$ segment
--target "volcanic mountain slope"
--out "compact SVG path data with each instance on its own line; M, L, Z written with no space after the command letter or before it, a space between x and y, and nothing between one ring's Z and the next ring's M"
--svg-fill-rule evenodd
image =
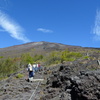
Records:
M41 71L36 73L34 78L39 79L45 79L41 82L38 81L34 82L26 82L28 81L24 80L28 78L28 73L25 68L24 70L23 70L8 76L8 78L1 81L0 82L0 100L100 100L100 56L100 52L98 48L86 48L75 46L70 46L56 43L42 42L34 42L32 43L31 43L15 46L10 47L6 48L1 48L0 51L0 56L14 56L19 55L24 52L24 53L29 52L42 53L50 52L56 50L63 50L68 49L69 51L73 51L84 52L84 50L87 56L88 54L90 58L82 59L78 59L74 61L66 62L62 63L64 64L52 65L51 67L43 66L44 70ZM18 78L18 77L18 73L19 75L21 74L24 76L20 78Z
M23 53L30 52L38 53L38 54L42 53L42 54L46 52L49 52L55 50L63 50L67 48L71 48L75 46L71 46L57 43L43 42L30 42L32 43L28 43L20 45L12 46L13 47L1 48L0 51L0 56L5 56L10 55L8 56L13 55L17 54L16 55Z
M21 55L23 53L27 53L28 52L36 54L42 54L43 55L49 52L50 53L52 51L59 51L67 49L70 51L87 51L91 49L96 49L94 48L85 48L78 46L65 45L60 43L55 43L47 42L41 41L43 42L33 42L20 45L13 46L4 48L0 48L0 56L9 57L15 57Z
M14 75L10 76L8 79L0 81L0 100L100 100L100 66L97 62L97 60L94 60L86 59L84 60L78 60L71 62L65 62L64 64L60 64L50 67L44 67L44 70L41 71L36 73L34 79L45 79L41 82L37 81L32 82L28 82L24 79L28 78L28 72L25 71L27 70L23 70L19 72ZM25 75L21 78L16 77L19 76L16 74L22 74Z

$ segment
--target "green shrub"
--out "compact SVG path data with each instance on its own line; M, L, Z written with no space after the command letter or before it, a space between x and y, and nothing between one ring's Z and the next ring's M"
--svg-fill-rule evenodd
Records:
M84 56L83 59L89 59L91 57L87 56Z
M82 54L80 53L75 52L63 51L61 55L61 62L66 61L73 61L77 59L78 58L82 57Z
M60 51L55 51L51 52L47 57L46 55L45 61L46 65L54 64L58 64L64 61L73 61L77 59L82 57L83 55L81 53L75 52L71 52L67 50L63 51L62 52Z
M6 58L8 59L0 60L0 77L4 77L4 78L13 73L17 71L18 71L19 67L18 69L18 66L16 66L16 61L15 63L13 58Z
M26 54L22 54L21 59L23 62L28 63L30 62L31 64L33 62L33 58L31 57L30 53L24 53Z
M43 59L43 55L37 55L37 54L32 57L30 53L25 53L21 55L21 62L20 60L21 66L23 65L27 65L28 63L32 63L31 64L38 61Z
M43 59L43 55L36 55L38 54L34 55L33 60L35 62L39 61L37 60L42 60Z
M44 59L46 60L44 60L46 65L56 64L61 63L60 52L56 51L51 52L48 56L47 55Z
M21 78L25 75L19 73L19 74L16 75L16 78Z
M0 56L0 59L4 57L2 56Z

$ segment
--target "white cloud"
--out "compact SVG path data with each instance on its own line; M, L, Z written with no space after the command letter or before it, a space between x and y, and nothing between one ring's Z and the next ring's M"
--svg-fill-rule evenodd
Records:
M98 10L96 11L95 24L93 30L93 34L95 35L94 38L96 40L100 40L100 10Z
M0 11L0 25L3 29L4 32L4 30L10 34L10 36L16 39L23 41L25 43L26 42L30 42L30 40L24 35L24 31L21 27L20 25L19 25L8 17L8 15L3 13L4 12Z
M40 31L46 33L52 33L53 31L48 29L40 28L38 28L37 31Z

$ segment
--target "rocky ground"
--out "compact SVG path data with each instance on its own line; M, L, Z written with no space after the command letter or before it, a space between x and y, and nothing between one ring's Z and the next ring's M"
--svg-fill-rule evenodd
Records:
M32 99L36 100L39 100L39 97L37 97L37 94L41 94L41 86L42 82L40 81L29 82L25 80L28 78L28 72L25 70L19 72L20 74L24 74L24 77L20 78L17 78L17 74L11 76L7 79L6 80L2 80L0 83L0 100L34 100ZM42 72L38 72L37 74L36 72L34 79L43 79L44 77L43 78L43 74Z
M100 68L99 70L100 64L99 66L97 60L77 60L79 61L69 62L68 62L64 64L56 66L55 69L54 69L49 77L48 79L47 77L47 85L43 92L44 94L44 96L42 96L41 100L100 100ZM59 68L56 68L57 67ZM55 70L56 69L58 70Z
M34 79L44 79L44 81L40 81L28 82L24 79L27 79L28 73L24 70L20 72L18 72L24 74L24 77L22 78L16 78L16 75L13 75L8 78L10 79L2 80L0 83L0 100L100 100L100 66L97 61L98 60L92 60L86 59L88 60L79 60L72 62L66 62L63 64L61 64L47 68L44 69L44 71L39 72L35 75Z

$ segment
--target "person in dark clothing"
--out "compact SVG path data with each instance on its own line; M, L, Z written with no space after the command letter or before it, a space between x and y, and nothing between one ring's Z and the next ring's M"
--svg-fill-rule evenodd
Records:
M29 62L28 66L29 76L29 78L34 77L34 74L33 67Z

